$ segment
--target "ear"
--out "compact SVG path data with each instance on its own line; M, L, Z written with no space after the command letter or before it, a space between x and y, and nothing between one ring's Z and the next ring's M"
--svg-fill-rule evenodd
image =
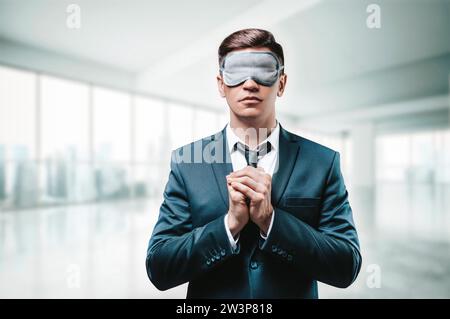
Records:
M283 73L280 77L279 83L278 86L277 96L280 97L283 95L286 86L287 80L287 74Z
M219 73L216 78L217 80L218 89L221 96L222 97L224 98L226 96L225 93L225 84L224 84L222 76Z

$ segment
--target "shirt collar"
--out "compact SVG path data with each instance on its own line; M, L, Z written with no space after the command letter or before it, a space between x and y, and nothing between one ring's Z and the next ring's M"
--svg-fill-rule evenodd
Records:
M263 141L259 143L258 147L263 144L267 142L271 142L271 150L276 151L278 151L280 126L278 121L275 122L277 122L276 126L269 136ZM233 151L233 146L238 142L245 144L234 132L231 128L229 123L228 123L226 128L226 132L228 147L231 154Z

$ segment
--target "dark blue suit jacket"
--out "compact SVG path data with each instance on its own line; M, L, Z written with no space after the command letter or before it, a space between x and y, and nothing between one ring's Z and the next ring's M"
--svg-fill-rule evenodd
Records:
M237 250L233 251L228 239L224 223L224 216L227 212L229 203L225 176L233 171L226 139L226 130L173 151L169 178L164 193L164 200L160 208L159 217L152 234L147 251L146 266L149 278L158 289L165 290L189 281L187 298L318 298L317 281L338 287L348 287L356 278L362 265L358 239L348 199L348 195L340 169L339 153L316 143L288 132L281 127L279 145L279 166L272 178L272 202L275 212L272 229L267 240L261 240L257 226L250 222L241 232Z

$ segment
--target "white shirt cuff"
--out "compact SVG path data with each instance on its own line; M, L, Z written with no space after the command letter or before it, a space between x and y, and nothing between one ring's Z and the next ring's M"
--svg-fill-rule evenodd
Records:
M265 237L262 233L261 231L260 233L260 237L261 235L262 239L266 240L268 237L272 228L273 223L274 219L274 214L275 214L274 210L273 210L270 224L268 229L267 234Z
M238 236L236 240L234 238L228 226L228 214L226 214L224 218L224 222L227 235L230 243L234 251L237 247L237 245L240 235L239 233Z

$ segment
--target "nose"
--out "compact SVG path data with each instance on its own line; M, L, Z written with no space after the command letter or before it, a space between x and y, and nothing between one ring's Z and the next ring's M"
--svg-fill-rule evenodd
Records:
M247 79L243 84L243 89L246 90L253 92L259 90L259 85L252 79Z

